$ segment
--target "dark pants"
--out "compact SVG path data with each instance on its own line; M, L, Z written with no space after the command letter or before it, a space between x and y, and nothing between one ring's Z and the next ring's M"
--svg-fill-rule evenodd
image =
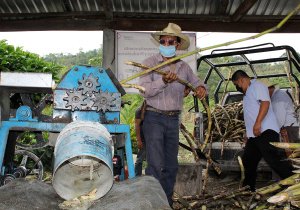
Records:
M242 159L245 170L245 179L243 184L244 186L249 185L251 190L255 192L255 188L257 173L257 168L259 161L263 158L274 171L282 178L286 178L292 175L293 168L290 162L288 161L284 150L275 147L270 144L270 142L279 142L279 134L272 130L265 130L260 136L253 138L249 138L246 144L244 152Z
M146 159L146 145L144 139L143 141L142 139L143 145L142 149L139 149L137 154L137 158L135 164L135 174L136 176L140 176L142 175L142 171L143 161L147 160ZM142 137L143 139L145 138L143 137Z
M146 111L143 123L143 129L145 140L147 145L146 154L147 152L146 158L148 164L146 170L146 175L151 175L155 177L160 183L167 196L170 206L173 204L172 195L178 169L178 160L177 160L179 140L179 115L171 116L166 116L166 115L150 111Z

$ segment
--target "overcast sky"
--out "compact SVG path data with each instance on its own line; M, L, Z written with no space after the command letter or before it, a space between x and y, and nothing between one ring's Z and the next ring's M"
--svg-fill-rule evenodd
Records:
M23 47L24 50L38 54L42 56L51 53L68 53L75 54L79 52L79 50L86 51L99 48L101 45L103 36L102 31L45 31L41 32L0 32L0 39L6 39L9 44L16 46ZM227 48L246 46L259 44L268 42L272 42L276 45L289 45L295 48L296 52L300 52L300 33L288 34L281 34L277 33L275 34L268 34L253 40L229 46ZM255 34L237 33L218 33L202 32L197 34L197 47L201 48L214 45L247 37ZM209 51L201 53L206 55Z

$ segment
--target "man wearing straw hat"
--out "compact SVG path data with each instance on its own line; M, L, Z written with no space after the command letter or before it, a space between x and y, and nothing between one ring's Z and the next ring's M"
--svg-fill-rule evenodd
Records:
M178 160L177 160L179 140L179 116L182 108L185 86L175 80L179 78L186 80L196 88L195 95L200 99L204 98L206 94L206 90L205 86L192 71L188 64L181 60L178 60L170 64L163 66L160 70L168 73L164 75L152 72L139 78L139 84L145 88L143 95L147 105L142 128L147 146L146 151L147 167L145 171L146 175L150 175L158 179L167 196L170 206L172 206L172 196L178 168ZM158 53L146 59L143 64L149 67L153 67L176 56L176 50L184 50L188 48L190 44L188 36L182 34L181 28L177 25L169 22L168 26L161 31L152 34L153 39L160 44Z

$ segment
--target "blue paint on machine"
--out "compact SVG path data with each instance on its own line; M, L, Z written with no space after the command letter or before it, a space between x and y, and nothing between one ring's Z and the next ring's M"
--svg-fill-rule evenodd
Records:
M5 163L6 153L6 149L10 142L9 138L10 132L22 132L27 131L42 132L46 131L58 135L52 145L48 143L51 147L55 145L55 149L54 153L55 157L53 174L55 183L60 187L60 183L55 180L57 176L65 176L69 178L64 180L64 184L68 183L71 190L65 198L63 194L64 188L57 194L66 199L71 199L78 194L71 192L74 185L74 191L85 194L89 189L81 187L87 184L87 180L91 181L90 187L95 187L95 183L100 185L100 178L108 178L112 183L113 173L113 165L112 161L114 154L124 154L120 157L126 160L128 171L128 178L132 178L135 176L129 125L120 124L121 96L126 93L112 72L108 69L104 69L99 67L85 66L73 66L62 78L55 88L53 86L41 87L34 87L34 81L31 88L21 84L19 89L6 83L3 87L0 80L0 93L4 96L0 100L0 111L1 116L0 125L0 168L1 176L5 177L9 170L7 170L9 164ZM28 105L23 101L24 106L20 106L13 112L10 106L12 93L18 93L23 94L23 92L32 94L41 93L48 93L51 97L51 102L53 105L53 113L46 120L36 113L36 107ZM86 177L76 177L76 173L75 169L80 171L80 173L87 170ZM99 189L98 197L102 196L107 192ZM120 175L120 180L124 180L124 166ZM103 166L105 173L97 170ZM74 174L68 174L69 169ZM111 186L107 186L106 190L109 190ZM42 78L44 74L37 75ZM64 168L66 164L70 168ZM75 168L79 166L80 170Z

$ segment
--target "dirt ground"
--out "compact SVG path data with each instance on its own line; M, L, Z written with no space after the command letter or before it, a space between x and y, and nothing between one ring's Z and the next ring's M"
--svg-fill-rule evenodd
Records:
M255 200L255 196L247 190L243 190L243 192L237 192L240 188L241 184L240 173L238 172L226 172L219 176L212 172L210 172L206 182L203 180L203 185L204 183L206 188L202 189L202 194L197 196L196 195L186 196L182 196L180 200L175 194L175 200L177 197L177 202L175 202L173 208L176 209L226 209L255 209L255 207L260 206L262 202ZM257 189L271 184L278 180L273 178L271 172L259 172L257 179ZM227 198L221 196L228 194L241 194L235 197ZM205 170L203 170L203 179L205 174ZM278 209L282 209L282 207L278 207Z
M69 208L75 210L99 209L112 210L118 209L139 210L141 209L146 210L169 209L166 198L158 182L153 177L143 176L138 178L122 182L116 183L108 194L95 202L85 204L80 206ZM236 193L240 186L240 175L238 172L224 173L222 177L210 172L205 187L204 194L196 195L190 195L191 198L175 196L174 209L251 209L255 209L255 207L261 205L247 190L236 197L228 198L221 197L226 194ZM40 209L38 210L58 209L63 200L55 192L51 184L38 181L26 181L23 179L18 179L0 188L0 209L15 210ZM275 182L270 173L259 173L257 180L257 188L269 185ZM283 209L282 207L272 209Z

